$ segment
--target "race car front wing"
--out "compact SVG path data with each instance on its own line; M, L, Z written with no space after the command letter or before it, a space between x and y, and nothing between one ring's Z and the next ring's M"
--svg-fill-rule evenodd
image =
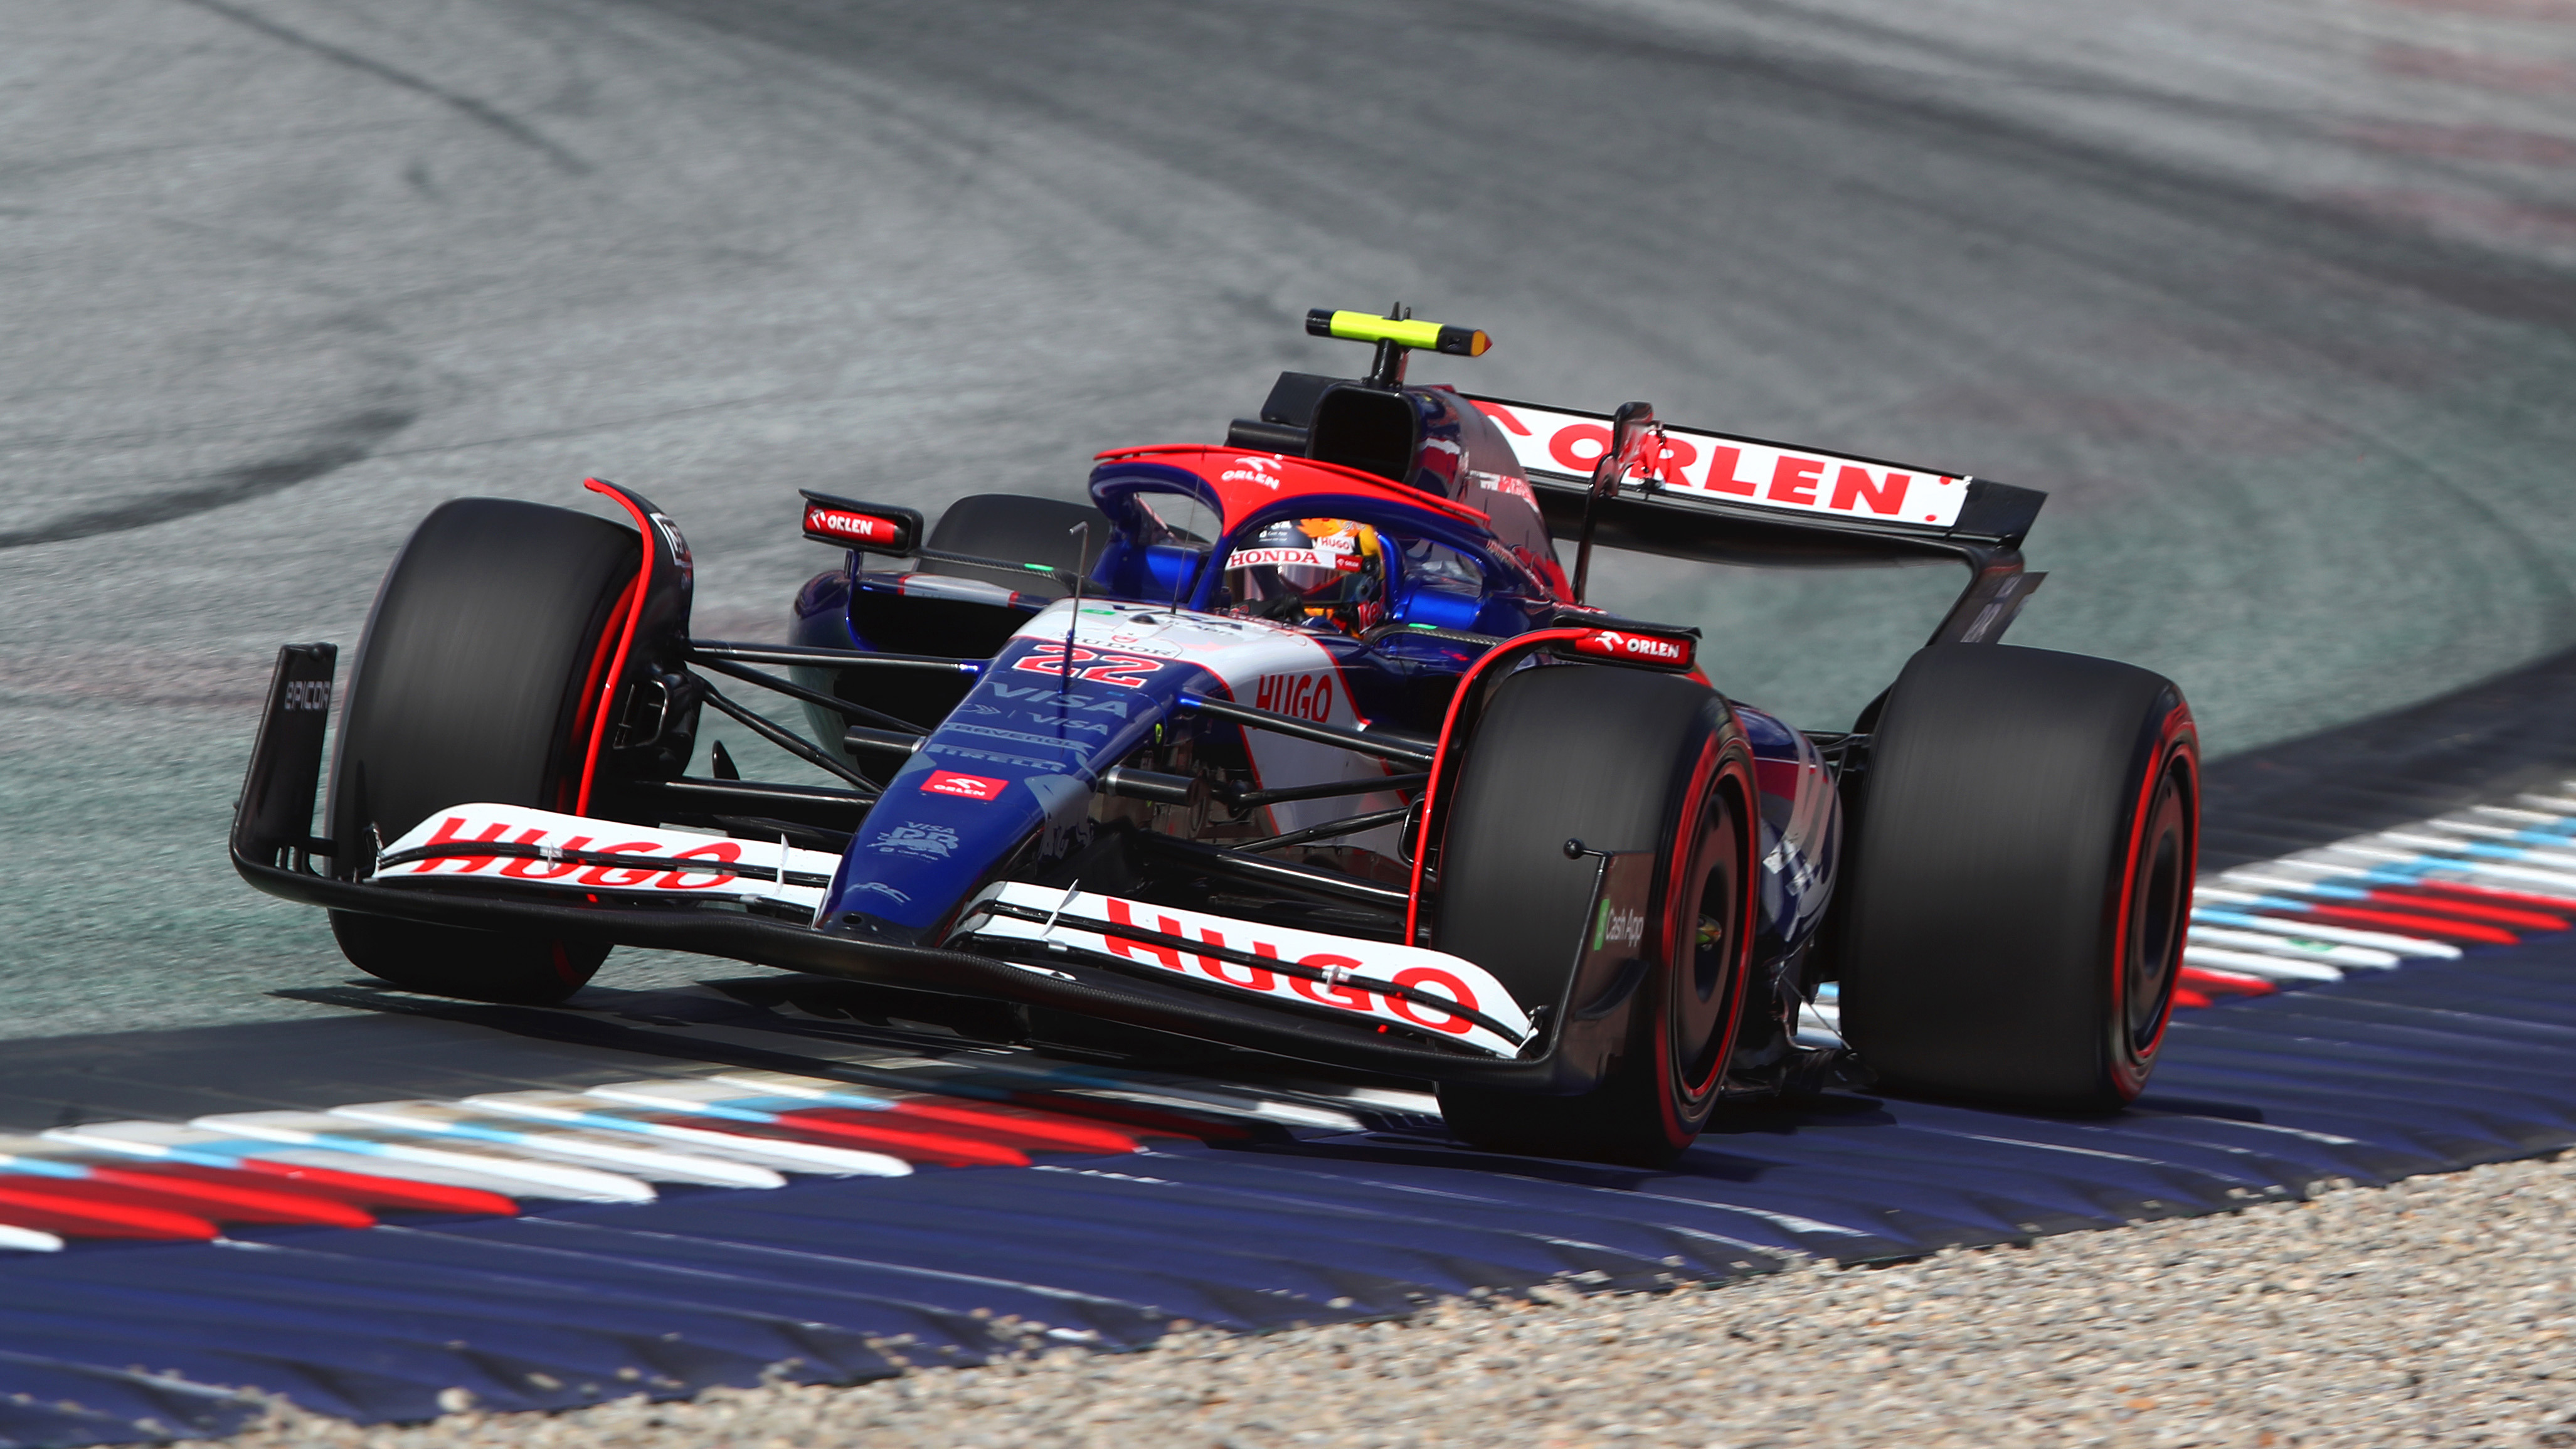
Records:
M1019 1002L1323 1064L1417 1079L1465 1081L1537 1094L1576 1094L1596 1083L1627 1045L1620 1005L1648 976L1632 936L1589 931L1564 999L1525 1009L1478 967L1431 950L1292 930L1025 882L998 883L970 903L944 946L904 944L818 928L809 917L819 859L785 845L640 827L630 849L520 841L479 817L543 824L523 807L466 806L396 842L348 847L310 834L336 658L334 645L282 648L230 837L234 868L258 890L309 905L452 927L683 951L927 992ZM1590 921L1637 920L1649 904L1651 857L1615 854L1601 857ZM338 857L350 847L370 854L363 881Z

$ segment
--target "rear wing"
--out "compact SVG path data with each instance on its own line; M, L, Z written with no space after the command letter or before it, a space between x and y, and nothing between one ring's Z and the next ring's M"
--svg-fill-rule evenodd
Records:
M1470 395L1466 399L1491 419L1508 440L1552 533L1574 539L1587 529L1601 546L1720 564L1807 566L1889 564L1921 559L1952 559L1966 564L1975 577L1929 642L1994 642L2045 575L2024 573L2019 549L2047 495L2043 491L1760 440L1657 424L1624 471L1599 466L1612 441L1614 416Z

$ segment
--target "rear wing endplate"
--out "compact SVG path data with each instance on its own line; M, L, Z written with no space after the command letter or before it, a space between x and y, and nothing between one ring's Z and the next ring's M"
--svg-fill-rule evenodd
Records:
M1625 477L1597 478L1612 436L1613 416L1470 395L1467 400L1490 418L1509 441L1552 533L1570 539L1582 533L1588 509L1595 540L1606 547L1721 564L1813 567L1949 559L1966 564L1975 577L1929 642L1994 642L2045 575L2024 572L2019 549L2047 496L2044 491L1756 439L1659 424Z

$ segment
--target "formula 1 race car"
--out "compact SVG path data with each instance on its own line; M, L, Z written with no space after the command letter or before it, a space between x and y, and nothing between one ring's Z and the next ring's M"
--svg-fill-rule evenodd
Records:
M664 947L999 1004L1037 1038L1069 1021L1431 1082L1460 1136L1503 1151L1651 1162L1687 1147L1721 1103L1776 1096L1865 1069L1884 1088L2065 1110L2113 1110L2142 1090L2172 1005L2194 868L2199 766L2192 718L2174 684L2129 665L1996 643L2036 582L2018 551L2045 495L2030 489L1660 424L1643 403L1596 415L1406 384L1409 351L1480 355L1484 333L1412 320L1316 312L1308 331L1376 346L1364 378L1287 374L1225 441L1100 453L1085 504L1000 493L957 499L932 530L918 511L806 492L802 531L843 554L795 597L787 643L716 642L691 636L692 557L675 523L630 489L589 480L633 525L528 502L459 498L424 519L384 579L351 673L318 836L312 832L336 658L328 643L283 649L231 842L236 868L261 890L325 907L348 960L405 989L505 1002L550 1003L581 987L614 944ZM1696 669L1699 630L1617 618L1582 602L1595 545L1710 562L1805 565L1956 559L1972 580L1930 639L1848 732L1803 732L1722 693ZM818 768L834 785L745 780L720 745L691 773L707 708ZM1800 1045L1799 1010L1838 981L1844 1047ZM745 706L739 685L795 700L811 734Z

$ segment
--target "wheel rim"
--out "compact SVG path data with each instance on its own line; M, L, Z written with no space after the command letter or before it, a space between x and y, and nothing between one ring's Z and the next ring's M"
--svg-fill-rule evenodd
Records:
M1672 957L1669 1042L1684 1099L1695 1103L1715 1090L1729 1036L1727 1028L1748 928L1745 870L1747 819L1733 774L1722 774L1705 805L1692 876L1683 877L1686 885L1696 880L1694 908L1678 933Z
M2142 1061L2156 1046L2178 978L2185 933L2192 854L2189 768L2179 755L2167 759L2149 806L2129 884L2129 918L2124 924L2123 1037L2131 1061Z

